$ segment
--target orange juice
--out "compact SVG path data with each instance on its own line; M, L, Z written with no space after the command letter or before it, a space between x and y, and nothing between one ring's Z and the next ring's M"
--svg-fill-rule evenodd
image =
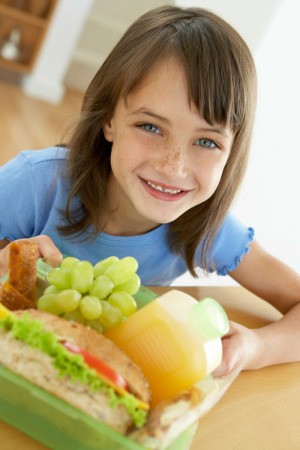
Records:
M209 374L221 363L222 355L222 346L220 337L228 331L228 319L222 307L213 299L206 299L198 302L189 295L179 291L173 290L152 301L116 327L106 332L105 335L113 341L129 355L141 368L150 385L152 391L153 405L164 399L168 399L204 378Z

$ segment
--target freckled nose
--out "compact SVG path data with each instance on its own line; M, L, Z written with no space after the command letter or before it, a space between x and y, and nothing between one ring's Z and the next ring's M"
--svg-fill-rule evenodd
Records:
M170 178L174 178L178 176L182 176L187 174L188 168L188 163L187 158L183 151L176 149L170 149L169 151L165 151L157 163L157 170L158 170L166 174Z

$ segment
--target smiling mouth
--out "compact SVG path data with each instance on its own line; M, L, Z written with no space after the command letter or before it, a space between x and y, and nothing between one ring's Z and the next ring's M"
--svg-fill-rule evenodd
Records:
M183 191L179 189L174 189L166 188L160 185L157 185L147 180L144 181L152 188L160 192L165 193L172 195L176 195Z

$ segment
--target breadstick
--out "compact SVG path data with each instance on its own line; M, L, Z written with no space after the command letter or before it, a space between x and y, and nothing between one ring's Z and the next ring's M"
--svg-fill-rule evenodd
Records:
M10 310L27 309L33 307L32 302L7 282L0 283L0 301L4 306Z
M28 240L19 240L11 243L9 247L9 283L14 288L31 302L31 307L35 307L36 301L36 282L37 268L36 268L38 256L38 245L36 242Z

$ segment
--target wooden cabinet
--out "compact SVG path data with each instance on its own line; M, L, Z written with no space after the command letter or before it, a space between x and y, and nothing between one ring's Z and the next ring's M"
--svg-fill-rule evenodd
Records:
M51 19L57 0L0 0L0 67L14 72L23 73L27 73L31 72Z

